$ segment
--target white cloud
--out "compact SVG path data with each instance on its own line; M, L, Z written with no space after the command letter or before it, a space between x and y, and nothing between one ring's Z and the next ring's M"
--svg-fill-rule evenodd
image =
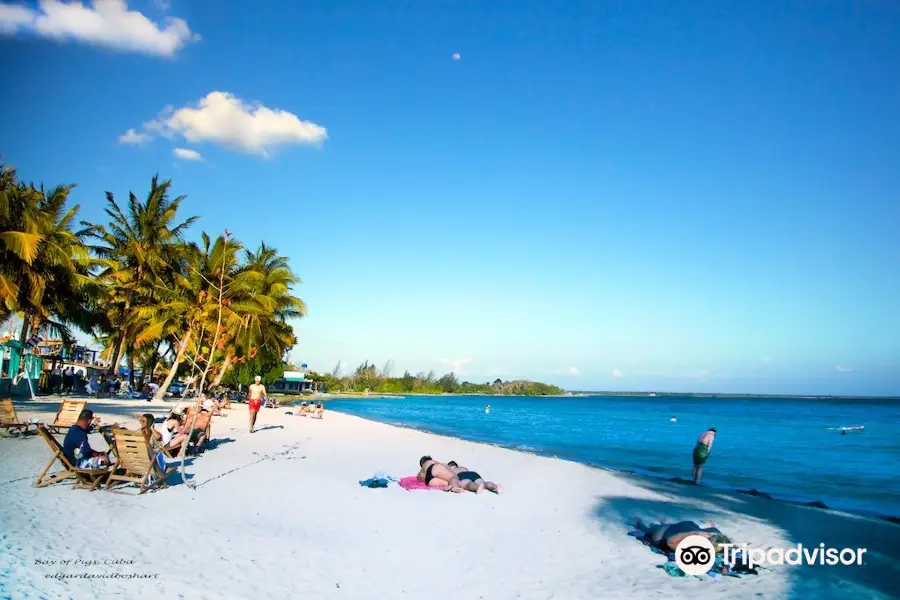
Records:
M472 358L463 358L453 359L441 358L440 361L443 364L448 365L452 367L452 372L458 375L462 373L462 367L472 362Z
M123 134L119 136L118 141L123 144L136 145L140 145L145 143L152 139L149 135L137 132L134 128L129 129Z
M29 7L18 5L6 4L0 3L0 34L13 35L21 28L25 28L34 22L35 17L35 11Z
M39 0L37 8L16 4L0 4L0 34L13 35L22 32L60 41L73 40L93 45L156 56L172 57L189 42L199 40L200 36L191 31L186 21L180 18L168 17L161 23L154 22L139 11L129 10L124 0L95 0L87 4L78 1L64 2L57 0Z
M624 374L623 373L620 369L616 368L614 368L611 373L614 378L624 378Z
M248 105L228 92L212 91L193 106L187 106L177 109L166 107L157 119L145 124L145 129L157 132L171 139L179 136L190 142L211 142L253 154L268 156L269 152L279 146L293 144L304 144L319 145L327 139L327 129L315 123L302 120L294 114L282 109L273 109L260 105Z
M202 161L202 157L199 153L194 150L182 148L174 148L173 151L173 155L177 158L184 160L198 161Z
M836 364L835 369L837 372L846 373L854 372L856 369L856 367L850 366L837 365Z
M153 4L161 11L166 11L170 8L171 4L170 0L153 0Z

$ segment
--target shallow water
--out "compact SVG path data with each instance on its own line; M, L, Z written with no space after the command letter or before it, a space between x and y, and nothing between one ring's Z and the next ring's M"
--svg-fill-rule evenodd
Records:
M396 399L350 399L329 401L328 408L378 421L613 468L657 476L691 478L691 453L698 436L709 427L717 427L718 434L704 472L704 485L761 490L778 497L804 501L823 500L829 507L881 514L900 515L900 402L895 400L650 397L585 397L547 398L459 396L412 396ZM860 425L866 429L842 434L837 427ZM483 409L490 402L490 415Z

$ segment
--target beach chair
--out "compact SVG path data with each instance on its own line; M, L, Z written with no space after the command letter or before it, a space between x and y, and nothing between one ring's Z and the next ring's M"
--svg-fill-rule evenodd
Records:
M191 423L191 429L203 429L207 440L210 440L211 432L212 414L208 412L200 412L196 406L187 408L185 414L186 417L185 424ZM197 421L205 418L206 420L205 424ZM201 425L198 427L195 425L197 424Z
M135 484L139 487L139 495L156 487L164 488L168 486L166 479L170 473L174 471L175 467L165 467L159 464L153 451L141 431L115 428L112 432L117 453L117 458L116 470L110 474L107 480L107 489L111 489L115 482L121 482Z
M44 425L37 425L37 432L47 443L53 455L35 482L35 487L44 487L74 477L76 481L73 489L85 489L94 490L99 488L110 473L109 468L97 469L83 469L74 467L63 454L63 448L56 439ZM57 460L62 465L63 470L52 473L48 473Z
M56 416L54 423L47 426L50 430L57 434L63 433L63 429L67 430L76 423L79 415L86 406L87 402L83 400L64 400L61 404Z
M35 424L28 422L24 422L20 421L12 404L11 399L4 399L0 401L0 432L5 435L17 435L23 433L28 433L28 428Z

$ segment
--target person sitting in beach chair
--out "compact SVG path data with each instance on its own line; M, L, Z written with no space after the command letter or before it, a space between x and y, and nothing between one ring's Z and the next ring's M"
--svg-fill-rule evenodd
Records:
M324 407L322 403L323 402L318 402L314 409L313 416L318 419L322 419L324 414Z
M69 428L63 443L63 453L68 461L77 468L84 469L99 469L110 464L111 460L108 453L99 452L92 449L88 440L88 434L93 427L99 426L100 421L99 417L95 417L92 411L84 408L79 415L75 425Z
M159 433L162 447L173 453L180 451L182 444L187 443L188 435L183 429L181 416L174 414L170 414L163 423L155 425L155 430Z
M722 544L731 544L730 539L711 523L711 527L704 528L692 521L682 521L675 523L661 523L654 525L647 525L640 518L636 518L634 524L636 528L644 533L644 541L664 552L674 552L679 543L688 536L699 536L707 538L719 551Z
M190 424L190 434L189 443L194 445L197 452L202 454L205 450L209 442L207 434L207 430L212 416L212 413L202 408L199 412L194 415Z
M277 397L271 396L267 396L263 407L270 408L278 408L278 401Z
M155 416L149 413L144 413L139 420L141 430L150 447L156 450L162 451L167 458L172 459L176 457L180 451L180 445L172 445L166 446L163 436L157 428L155 422Z
M435 460L430 456L427 455L420 458L420 470L416 478L430 487L434 487L441 488L446 487L455 474L448 465L439 462Z
M493 482L485 481L478 473L471 470L466 467L460 467L455 461L451 461L446 464L455 475L448 482L447 491L458 493L466 491L471 491L480 494L486 489L497 494L502 493L502 487Z
M306 417L309 412L309 409L308 402L305 401L301 402L297 415Z

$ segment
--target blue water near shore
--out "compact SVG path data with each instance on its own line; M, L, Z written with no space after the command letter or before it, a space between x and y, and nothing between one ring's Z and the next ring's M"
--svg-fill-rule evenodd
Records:
M653 397L574 397L543 399L536 398L460 396L456 397L410 396L402 398L333 400L327 408L373 420L585 463L666 478L691 476L691 453L698 436L711 425L719 430L711 456L705 468L703 483L712 486L760 490L780 498L802 501L822 500L831 508L900 516L900 401L884 399L808 399ZM835 427L864 425L865 430L841 434ZM488 402L493 408L488 416L483 409Z

